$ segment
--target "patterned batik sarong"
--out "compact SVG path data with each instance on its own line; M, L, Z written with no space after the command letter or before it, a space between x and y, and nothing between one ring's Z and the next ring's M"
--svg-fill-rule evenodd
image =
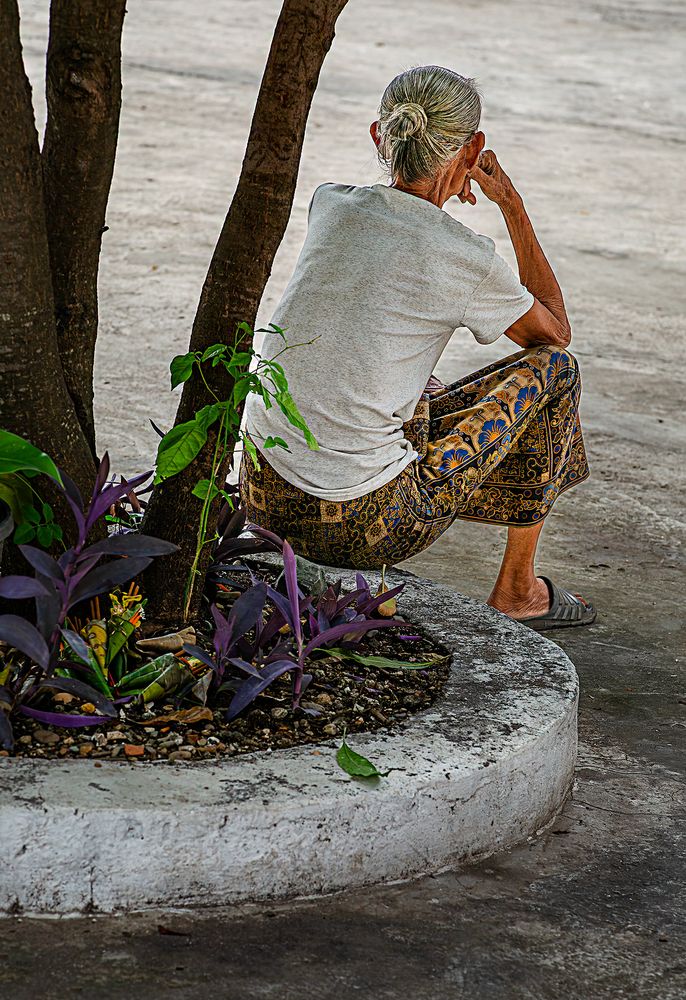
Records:
M356 568L373 568L395 564L428 548L456 518L502 525L532 525L545 518L560 493L587 478L589 473L578 413L581 385L577 360L566 350L541 347L520 351L421 399L411 420L403 427L420 456L388 484L357 499L338 502L318 498L286 482L262 456L259 471L247 457L241 464L240 489L249 520L288 539L297 553L317 562Z

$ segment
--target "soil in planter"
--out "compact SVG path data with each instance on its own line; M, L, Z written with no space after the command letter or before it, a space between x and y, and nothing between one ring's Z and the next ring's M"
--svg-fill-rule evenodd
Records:
M287 676L272 684L249 709L228 724L225 720L226 707L212 709L184 704L180 710L181 719L166 718L178 710L171 700L144 709L127 709L126 718L117 723L77 730L45 726L28 718L15 718L15 756L37 758L149 761L192 761L228 757L248 752L272 750L321 741L358 733L398 727L415 713L429 706L441 691L449 674L448 653L409 622L406 629L378 631L355 646L354 654L382 656L405 661L409 664L431 660L435 664L425 669L390 670L364 666L351 659L343 660L326 655L307 661L306 670L314 676L302 699L302 707L308 711L292 711L290 699L291 683ZM53 709L73 712L80 708L77 698L70 703L60 695ZM184 716L190 707L196 716Z

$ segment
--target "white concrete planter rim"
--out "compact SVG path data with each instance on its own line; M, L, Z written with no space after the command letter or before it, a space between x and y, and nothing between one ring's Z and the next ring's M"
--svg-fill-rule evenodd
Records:
M435 704L392 733L355 734L350 743L390 775L374 784L351 780L335 763L336 740L267 753L256 753L220 762L126 764L103 760L97 770L90 761L38 761L8 758L0 763L0 837L6 862L0 870L0 912L76 914L85 910L117 911L169 906L186 907L311 894L417 875L509 847L543 827L561 807L571 785L576 749L577 676L572 663L556 645L453 590L396 570L387 576L391 586L405 581L401 610L453 653L453 667L445 690ZM354 577L349 571L339 572L347 586Z

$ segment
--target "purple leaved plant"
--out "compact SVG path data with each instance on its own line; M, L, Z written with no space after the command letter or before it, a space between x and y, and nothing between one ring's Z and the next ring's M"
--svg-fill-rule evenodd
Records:
M333 643L355 644L364 634L381 628L407 626L404 621L373 617L379 606L402 591L402 585L377 596L372 595L367 581L358 573L356 590L341 596L341 580L329 586L316 598L304 592L298 580L298 565L294 551L288 542L263 529L250 525L249 529L282 553L284 592L259 582L238 597L226 619L214 605L212 611L215 624L213 657L197 646L185 645L184 650L208 665L214 673L211 689L217 692L231 686L235 691L227 712L227 721L233 719L275 680L286 673L292 674L292 706L297 709L311 676L305 672L306 660L315 651ZM263 611L268 601L272 608L264 620ZM288 637L282 635L286 625ZM254 629L252 638L246 634Z
M55 484L71 508L76 524L76 542L55 560L46 552L29 545L20 545L19 549L34 571L34 576L10 576L0 580L0 596L11 599L36 598L36 626L21 617L11 614L0 616L0 639L24 655L26 661L14 670L4 687L0 703L0 739L4 747L12 748L12 735L9 714L15 710L44 722L68 726L96 725L118 715L114 704L89 685L77 680L56 675L62 640L66 641L78 653L83 640L66 627L67 616L76 605L125 584L144 570L153 558L174 552L177 547L167 541L134 533L115 534L87 546L89 533L98 520L153 475L150 471L120 483L108 482L110 463L106 452L100 463L91 499L86 506L75 484L62 472L63 487ZM93 703L101 714L84 716L45 712L30 705L36 696L46 688L80 695Z

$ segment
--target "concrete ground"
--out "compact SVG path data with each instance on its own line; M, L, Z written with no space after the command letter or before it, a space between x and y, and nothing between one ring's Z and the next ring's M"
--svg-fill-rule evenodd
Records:
M540 570L593 597L601 611L594 630L559 637L582 677L578 788L552 830L514 851L468 870L331 898L251 909L77 921L7 921L0 932L0 989L4 997L201 998L323 1000L349 994L383 1000L412 996L422 1000L678 1000L686 995L686 869L683 837L686 686L683 669L683 424L676 407L684 397L685 298L683 5L673 0L551 2L349 0L314 104L293 217L265 299L264 320L285 284L303 236L309 194L324 179L366 184L380 179L365 131L382 88L397 70L421 62L442 62L478 77L486 98L486 134L521 190L565 291L585 380L583 414L594 477L560 501L544 534ZM278 4L273 0L190 5L177 0L131 3L126 28L122 134L102 267L102 335L98 358L100 445L111 450L116 467L128 472L149 462L155 443L146 418L168 425L175 402L165 388L167 358L184 348L204 272L236 177L260 72ZM501 532L459 522L431 550L407 566L475 596L486 596L497 568ZM438 371L447 379L473 369L506 347L479 348L464 335L456 335ZM27 61L39 92L46 4L22 0ZM492 205L450 209L508 251L504 227Z

